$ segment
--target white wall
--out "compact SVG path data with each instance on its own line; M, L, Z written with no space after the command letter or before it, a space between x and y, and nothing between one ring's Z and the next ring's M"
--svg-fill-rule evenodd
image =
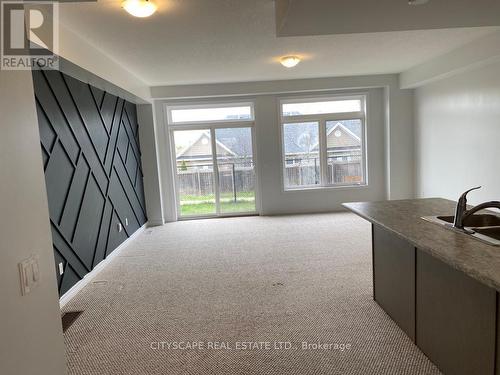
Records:
M115 61L104 52L91 44L78 35L68 27L61 23L59 33L59 55L73 63L118 87L131 93L141 99L148 101L150 97L150 91L148 85L140 78L133 73L125 69L119 61ZM95 81L87 80L92 84L103 89L103 90L113 92L113 87L102 86L102 80ZM120 92L119 96L123 96Z
M156 144L158 151L158 159L160 179L162 207L161 207L164 219L164 222L172 222L177 220L174 184L174 173L171 162L171 147L166 120L166 115L165 106L163 101L155 101L153 105L154 123L155 128Z
M61 323L52 243L50 232L48 208L33 90L31 72L23 71L0 71L0 111L2 119L0 124L0 213L0 306L0 374L5 375L32 374L47 375L61 375L66 373L64 344ZM32 254L39 256L41 277L41 285L26 296L21 296L18 263Z
M413 96L411 90L400 90L397 75L380 75L382 76L350 77L256 82L204 85L152 87L152 95L156 99L154 103L160 162L160 177L162 186L164 215L166 222L175 220L175 200L172 171L170 163L170 148L165 117L165 104L172 103L207 100L254 100L256 113L256 140L259 175L260 195L262 202L261 213L266 215L286 213L298 213L340 210L342 202L407 198L413 197L414 189L412 110ZM284 192L282 184L281 175L280 129L278 99L292 95L323 95L327 93L347 93L353 90L369 92L368 112L368 159L369 187Z
M418 88L415 97L415 136L417 193L419 197L438 196L456 200L461 192L472 186L482 185L483 189L477 192L471 193L469 201L473 203L494 199L500 199L500 175L499 171L500 153L500 63L495 63Z
M162 207L162 195L161 191L159 167L158 162L159 158L156 141L156 127L154 121L152 109L152 105L148 104L141 104L137 106L137 112L139 127L139 137L141 149L141 161L143 173L145 200L148 218L148 225L153 226L162 225L164 222Z
M406 89L419 87L447 78L480 68L496 62L500 62L500 31L498 30L479 39L475 40L449 52L414 67L400 74L400 87Z

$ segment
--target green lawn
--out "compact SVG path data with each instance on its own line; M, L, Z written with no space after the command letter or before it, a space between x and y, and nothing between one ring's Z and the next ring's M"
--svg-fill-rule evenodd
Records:
M198 216L215 214L216 210L214 197L208 196L201 196L183 195L181 198L181 216ZM221 213L253 212L256 210L255 203L255 194L252 192L239 192L237 195L238 201L234 202L232 193L221 193Z

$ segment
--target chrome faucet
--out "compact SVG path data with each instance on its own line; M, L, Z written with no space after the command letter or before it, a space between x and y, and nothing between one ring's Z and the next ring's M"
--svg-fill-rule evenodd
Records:
M464 223L468 217L481 210L488 208L496 208L500 209L500 201L493 201L485 202L473 207L469 210L467 210L467 194L470 192L481 188L481 186L475 187L468 190L462 194L457 203L454 220L453 227L457 229L464 230Z

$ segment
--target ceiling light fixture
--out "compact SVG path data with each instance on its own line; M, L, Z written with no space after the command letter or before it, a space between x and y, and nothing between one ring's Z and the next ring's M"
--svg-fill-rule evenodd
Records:
M295 67L296 65L300 63L301 59L297 56L285 56L280 59L280 62L284 67L289 68Z
M408 4L411 5L423 5L429 2L429 0L408 0Z
M122 2L122 6L127 12L133 16L143 18L151 16L157 10L157 6L154 2L147 0L126 0Z

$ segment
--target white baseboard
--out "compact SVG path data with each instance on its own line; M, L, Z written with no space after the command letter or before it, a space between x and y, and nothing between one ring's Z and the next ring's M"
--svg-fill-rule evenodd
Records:
M109 255L103 260L90 272L85 275L83 279L78 282L72 287L63 295L60 298L59 302L62 309L73 297L105 268L113 258L117 256L123 249L130 245L133 240L145 230L149 223L146 223L121 244Z

